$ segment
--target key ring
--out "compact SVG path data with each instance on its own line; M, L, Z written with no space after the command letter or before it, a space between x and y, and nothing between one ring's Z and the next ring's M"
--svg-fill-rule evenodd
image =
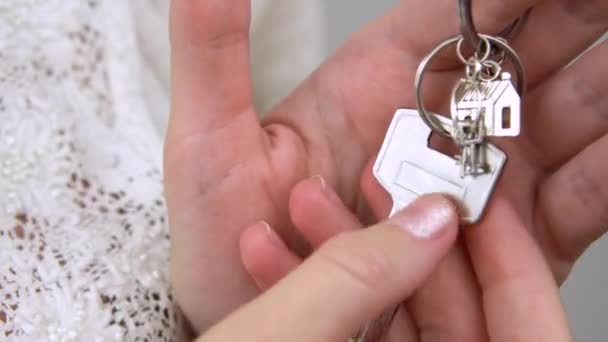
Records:
M482 41L481 35L477 30L474 24L472 12L472 0L459 0L459 5L460 25L461 33L464 39L474 51L480 51L483 42ZM520 17L512 23L501 32L495 35L502 38L507 39L518 34L521 29L527 20L532 9L533 8L529 8L524 15Z
M480 45L479 50L474 52L474 60L478 60L482 62L487 61L490 56L492 52L492 44L489 39L484 36L480 36ZM456 48L456 52L457 56L462 63L468 66L474 66L475 62L470 59L467 59L462 51L462 46L466 39L460 39L457 44ZM484 46L484 53L482 54L479 53Z
M416 103L418 112L425 123L435 132L444 137L451 138L452 136L451 132L426 111L422 99L422 83L426 72L433 58L446 48L456 44L465 38L462 35L449 39L440 44L423 59L417 71L415 82ZM487 35L479 35L497 46L506 53L507 58L512 60L517 74L517 90L522 98L525 92L526 86L525 71L521 60L517 54L506 42L499 38Z

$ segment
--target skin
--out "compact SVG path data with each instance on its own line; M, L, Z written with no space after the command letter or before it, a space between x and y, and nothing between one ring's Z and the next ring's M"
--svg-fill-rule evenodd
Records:
M248 55L249 43L250 2L246 0L172 0L172 111L165 153L165 179L171 229L173 284L177 300L196 332L205 330L260 292L240 263L239 239L243 229L259 221L269 221L296 254L306 256L312 249L290 222L288 207L290 190L300 181L320 173L357 218L369 223L387 214L388 197L371 176L371 166L395 109L413 106L413 78L418 62L433 46L459 31L455 1L404 0L383 17L361 30L261 121L253 106ZM608 29L608 2L601 0L515 0L511 1L487 0L475 2L474 17L481 32L497 32L535 5L528 23L511 45L518 51L528 72L529 92L525 99L521 137L495 141L509 155L509 163L481 224L467 228L467 246L458 243L420 291L408 301L409 317L431 335L454 336L454 340L484 341L488 334L475 323L485 318L473 265L491 255L487 232L507 225L524 229L534 238L559 283L565 279L575 261L607 228L608 209L608 161L604 156L608 147L606 43L597 47L567 69L563 68ZM429 109L439 111L445 107L452 86L463 72L455 58L443 56L428 75L425 96ZM442 25L428 25L439 17ZM514 255L519 246L511 245Z
M356 229L356 219L344 205L327 197L331 190L306 181L297 187L292 196L296 202L316 205L320 215L297 227L311 244L319 248L307 261L300 260L281 241L277 234L263 223L252 226L244 232L241 243L243 259L255 280L261 280L257 267L251 267L252 263L269 256L294 261L293 267L285 273L276 273L282 280L266 278L265 281L277 282L256 300L240 309L201 337L199 341L325 341L329 342L344 341L368 319L387 307L413 294L429 277L456 240L458 232L458 219L456 207L447 199L437 195L422 197L389 220L363 230ZM563 342L572 341L560 301L559 291L551 272L535 242L525 229L494 230L492 238L507 238L508 244L496 243L490 259L475 266L479 279L490 341L550 341ZM409 325L400 314L393 323L393 327L384 342L407 342L423 340L419 327ZM499 274L493 271L495 265L505 265L525 272ZM513 258L510 248L512 244L518 245L521 256ZM309 202L313 193L317 195L318 202ZM292 209L297 210L300 206L293 204ZM278 262L267 258L272 265ZM306 195L304 189L310 190Z

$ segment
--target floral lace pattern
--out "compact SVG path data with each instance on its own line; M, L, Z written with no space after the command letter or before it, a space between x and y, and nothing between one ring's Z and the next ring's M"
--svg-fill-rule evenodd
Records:
M0 5L0 110L0 339L22 341L176 341L179 321L169 289L168 260L169 243L160 172L161 140L148 117L137 80L139 71L134 32L129 14L129 2L120 0L3 0Z

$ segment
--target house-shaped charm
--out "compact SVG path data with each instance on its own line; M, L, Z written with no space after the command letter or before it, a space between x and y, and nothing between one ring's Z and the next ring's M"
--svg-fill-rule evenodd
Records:
M454 98L452 105L452 115L454 120L464 120L468 117L469 119L476 120L481 113L486 136L498 136L511 137L520 135L521 119L521 99L516 89L513 84L509 73L502 73L501 77L493 81L474 83L463 79L456 87L453 94Z

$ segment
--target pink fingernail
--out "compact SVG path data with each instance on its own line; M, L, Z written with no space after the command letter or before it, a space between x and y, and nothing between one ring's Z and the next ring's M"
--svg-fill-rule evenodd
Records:
M324 177L318 174L313 176L312 175L311 179L319 182L321 186L322 189L325 189L327 185L326 181L325 181Z
M431 239L438 236L452 224L457 222L457 213L455 205L445 197L438 195L431 195L422 197L403 210L394 215L388 222L398 226L408 232L413 236L420 239Z
M265 226L264 227L266 231L266 234L270 242L274 245L281 248L286 248L284 243L280 236L275 232L267 222L263 221L258 224Z
M324 195L328 199L332 202L338 204L342 204L342 200L341 199L333 189L326 184L328 184L324 178L320 175L316 175L310 178L319 182Z

